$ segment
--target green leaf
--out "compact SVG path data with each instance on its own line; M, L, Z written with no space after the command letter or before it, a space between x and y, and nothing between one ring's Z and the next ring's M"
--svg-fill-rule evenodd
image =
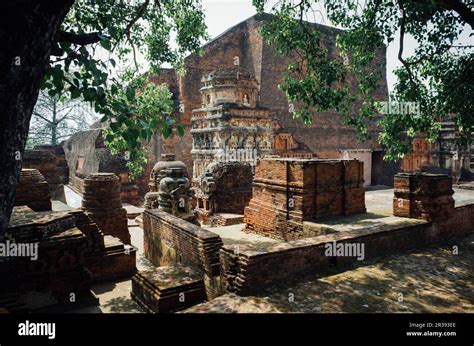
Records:
M131 88L132 87L127 87L126 90L126 96L129 101L133 101L133 100L135 96L135 89Z
M79 88L72 86L71 86L69 90L70 90L71 94L71 99L74 99L80 97L81 93L81 90Z
M164 138L166 139L170 137L172 133L172 129L170 127L166 126L167 127L163 127L162 133Z

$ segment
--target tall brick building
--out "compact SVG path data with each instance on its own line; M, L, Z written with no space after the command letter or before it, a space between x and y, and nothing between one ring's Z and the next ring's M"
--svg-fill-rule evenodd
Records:
M191 130L193 110L203 109L202 82L211 72L238 67L250 72L257 82L257 96L255 100L258 107L267 108L281 127L274 139L272 146L277 154L285 156L285 152L298 149L302 152L308 152L317 157L336 159L349 159L356 158L364 162L365 186L376 183L382 171L382 149L377 141L376 127L371 127L372 139L363 143L356 142L355 131L350 127L343 125L340 115L334 112L319 113L314 117L312 125L304 125L302 121L293 119L286 96L278 87L283 75L286 71L288 60L278 55L263 39L259 31L265 20L270 18L266 15L255 15L231 28L203 46L203 56L191 55L185 59L186 75L180 76L172 69L163 69L161 75L149 77L155 82L168 84L174 96L177 116L186 128L186 135L181 138L175 136L165 141L159 138L149 147L155 152L151 156L157 159L163 153L174 153L178 159L184 162L191 173L193 169L192 144ZM339 51L335 45L336 36L340 30L320 25L324 44L335 56ZM388 94L385 76L380 80L376 95L378 99L385 100ZM376 63L385 70L385 51L381 51Z

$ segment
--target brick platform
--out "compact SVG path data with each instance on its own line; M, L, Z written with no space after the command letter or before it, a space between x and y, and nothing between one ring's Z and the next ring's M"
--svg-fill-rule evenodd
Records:
M128 231L126 211L122 206L120 192L120 180L114 173L98 173L87 175L84 180L84 191L82 203L82 209L99 227L103 234L107 235L111 235L118 238L126 244L130 244L130 235Z
M341 215L349 215L366 212L365 205L363 182L363 163L355 160L326 160L310 159L276 158L263 158L258 162L253 183L253 197L244 213L245 231L259 234L265 236L285 240L298 239L304 237L303 228L303 221Z
M474 203L456 208L454 214L448 219L431 222L425 220L407 219L400 218L402 223L374 226L369 221L365 227L353 230L349 229L331 234L269 245L265 248L246 245L239 245L237 252L234 245L224 245L220 251L220 258L222 283L228 291L242 295L253 294L259 292L272 285L293 280L299 276L311 273L317 274L329 268L339 267L342 272L352 265L364 265L364 261L360 261L353 257L330 256L326 255L326 244L336 243L364 244L364 260L401 252L414 248L421 248L441 243L460 244L455 239L467 236L474 233Z
M455 213L455 203L453 198L452 179L447 175L416 172L417 173L400 173L395 176L394 183L393 214L397 216L422 219L429 221L444 220L448 219Z
M99 303L90 290L91 277L84 265L84 251L86 247L87 240L84 234L75 226L74 217L67 212L54 212L50 211L34 212L30 209L25 207L14 209L7 231L7 237L16 243L38 243L38 257L35 261L25 257L7 257L8 265L13 275L9 275L6 285L20 295L27 295L34 291L43 297L40 302L36 302L27 308L34 310L63 309L76 308L81 305L94 305Z
M206 301L206 292L202 276L197 273L188 267L174 266L166 266L157 268L151 271L141 271L134 275L132 279L132 289L131 296L138 304L148 312L153 313L162 313L178 311L202 302Z
M35 211L48 211L52 209L51 200L51 196L48 183L38 169L22 169L16 193L15 201L15 205L18 206L26 205Z

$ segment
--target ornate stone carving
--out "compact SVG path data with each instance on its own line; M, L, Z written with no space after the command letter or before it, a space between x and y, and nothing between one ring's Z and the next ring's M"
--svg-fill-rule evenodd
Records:
M191 199L194 193L191 189L191 185L184 163L180 161L176 161L174 155L162 155L162 160L155 165L150 176L150 191L145 196L145 209L158 209L169 213L192 222L195 220L191 205Z

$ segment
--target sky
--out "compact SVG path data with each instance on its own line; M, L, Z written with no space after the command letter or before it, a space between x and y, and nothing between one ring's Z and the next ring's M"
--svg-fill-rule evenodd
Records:
M208 27L208 35L213 38L235 25L254 15L256 12L251 0L202 0L203 8L206 18L206 23ZM387 48L387 81L389 92L393 90L393 86L396 82L396 78L392 71L401 65L397 57L399 47L397 37ZM416 42L412 37L407 37L404 44L404 57L413 53L416 46ZM470 30L466 25L466 29L461 36L459 43L474 45L474 37L469 37ZM323 8L321 10L321 17L313 19L308 17L308 21L315 21L321 24L330 25L325 17Z

